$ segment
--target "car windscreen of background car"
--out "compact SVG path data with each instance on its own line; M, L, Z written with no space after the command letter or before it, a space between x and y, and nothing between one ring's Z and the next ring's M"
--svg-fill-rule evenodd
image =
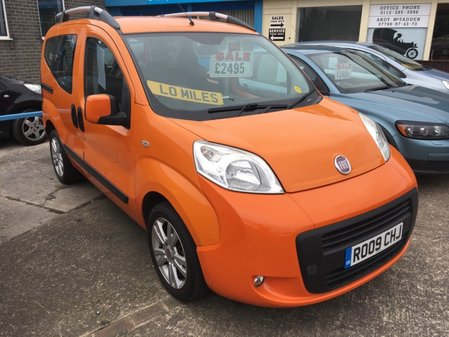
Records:
M150 34L127 35L125 38L132 53L153 110L159 114L178 118L200 120L233 116L238 108L250 105L254 106L262 104L274 106L281 104L288 105L316 90L300 71L285 54L263 37L255 35L216 33L159 33ZM251 113L258 113L257 109L243 109L241 113L251 110ZM227 113L212 116L211 112L218 111Z
M381 69L375 63L359 53L351 51L344 51L342 52L328 52L311 55L311 59L322 69L338 89L342 93L353 93L385 89L402 86L405 85L401 80Z
M390 49L383 47L379 45L370 45L369 47L386 55L390 57L407 68L414 71L425 70L425 67L421 65L421 64L410 59Z

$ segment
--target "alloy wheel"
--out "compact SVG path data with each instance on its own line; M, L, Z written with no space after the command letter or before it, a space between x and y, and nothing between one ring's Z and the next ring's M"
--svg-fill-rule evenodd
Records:
M29 117L31 118L26 118L23 120L21 129L24 137L31 142L38 142L42 140L45 136L45 130L42 117Z
M167 283L174 289L180 289L185 285L188 271L185 253L184 249L178 234L175 229L169 221L163 217L159 217L153 222L152 229L152 247L158 268Z
M58 176L62 177L64 173L64 166L62 153L60 145L57 139L53 137L51 140L51 156L53 161L53 165L56 172Z

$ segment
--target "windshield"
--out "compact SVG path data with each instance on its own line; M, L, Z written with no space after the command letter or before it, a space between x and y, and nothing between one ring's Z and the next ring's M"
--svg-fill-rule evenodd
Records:
M339 52L328 52L311 55L311 59L325 72L328 77L341 93L354 93L384 89L402 86L405 84L402 81L381 68L379 66L362 54L356 51L343 50Z
M408 69L416 71L425 69L421 64L410 59L390 49L377 45L370 45L369 48L380 52L395 60L397 62L401 64Z
M176 33L141 34L129 35L125 37L138 69L152 108L158 114L177 118L199 120L236 116L241 114L260 113L288 108L301 103L305 104L308 100L301 102L301 98L309 98L316 89L289 58L273 44L261 36L255 35L216 33Z

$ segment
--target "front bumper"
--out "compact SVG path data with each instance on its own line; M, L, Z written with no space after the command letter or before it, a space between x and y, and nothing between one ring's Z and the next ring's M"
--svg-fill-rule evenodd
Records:
M422 140L405 138L399 134L394 137L394 140L399 150L407 160L409 164L416 173L427 174L449 174L449 140Z
M200 177L200 182L203 192L213 206L220 224L220 239L218 244L210 246L202 246L197 249L204 276L209 287L218 294L239 301L264 306L298 306L316 303L338 296L367 282L386 270L404 254L407 248L416 213L416 182L413 173L403 159L395 150L389 162L374 170L359 176L334 184L302 192L278 195L256 195L227 191ZM305 275L301 255L298 259L297 239L302 234L328 228L343 221L353 221L365 218L368 212L377 212L384 207L389 208L406 199L411 199L411 214L408 221L408 232L388 256L364 271L336 286L316 291L309 285L317 282ZM304 254L319 259L321 247L312 245ZM258 275L264 276L265 280L261 286L255 287L252 280ZM344 256L340 263L344 266ZM364 235L359 241L364 241ZM321 274L321 266L318 270Z

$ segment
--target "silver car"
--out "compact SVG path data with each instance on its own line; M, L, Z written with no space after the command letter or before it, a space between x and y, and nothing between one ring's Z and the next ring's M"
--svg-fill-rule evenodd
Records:
M410 59L392 50L373 43L367 43L344 41L311 41L287 45L282 47L291 47L305 45L315 45L332 46L358 50L370 58L375 62L392 73L396 76L401 78L404 82L441 91L449 94L449 73L435 69L426 67L417 62Z

